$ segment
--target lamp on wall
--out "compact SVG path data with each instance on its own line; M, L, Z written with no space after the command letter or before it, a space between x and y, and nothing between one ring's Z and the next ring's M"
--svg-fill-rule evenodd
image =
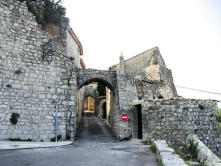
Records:
M43 53L42 58L45 62L46 61L50 64L52 61L54 54L54 52L52 48L52 44L51 43L52 39L51 38L48 42L43 45L42 46Z
M50 64L52 61L54 53L53 50L50 49L48 50L47 51L44 58L46 58L46 61Z

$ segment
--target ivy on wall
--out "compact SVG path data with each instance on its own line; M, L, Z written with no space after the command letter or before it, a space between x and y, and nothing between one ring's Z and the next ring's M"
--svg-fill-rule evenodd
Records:
M12 125L16 125L18 121L18 118L21 116L17 113L12 113L11 116L10 121Z
M38 23L44 26L47 23L51 23L58 24L60 23L62 18L64 17L66 12L64 7L59 4L63 1L61 0L18 0L22 2L25 1L27 5L29 11L35 15Z

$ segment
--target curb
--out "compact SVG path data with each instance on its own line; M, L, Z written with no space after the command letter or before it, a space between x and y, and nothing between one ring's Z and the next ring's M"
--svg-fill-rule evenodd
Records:
M72 144L74 142L69 141L57 142L58 143L52 142L13 142L5 141L1 142L0 140L0 150L7 150L18 149L22 149L39 148L56 147L68 145Z
M154 141L154 143L156 147L157 156L162 165L163 166L187 166L181 158L176 154L175 155L175 150L169 147L166 141L164 140L157 140L159 141Z

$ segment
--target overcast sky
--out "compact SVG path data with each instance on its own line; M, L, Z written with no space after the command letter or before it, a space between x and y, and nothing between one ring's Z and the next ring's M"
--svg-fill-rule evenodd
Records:
M83 46L84 53L83 58L87 68L105 69L119 62L120 51L123 52L125 59L136 55L153 47L158 46L168 68L172 70L175 85L179 85L214 92L221 93L221 77L220 73L221 69L221 0L64 0L63 5L66 7L67 15L70 19L70 24ZM208 98L221 100L221 96L217 95L211 95L177 88L179 95L191 98Z

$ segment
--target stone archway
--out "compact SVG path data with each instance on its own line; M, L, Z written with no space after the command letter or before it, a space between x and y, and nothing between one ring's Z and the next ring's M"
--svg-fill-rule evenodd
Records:
M87 69L80 69L77 74L77 85L78 89L79 89L84 86L94 82L99 82L103 84L109 88L109 89L115 93L116 85L116 79L117 79L116 75L117 75L116 71L103 70Z
M117 73L117 71L106 70L84 69L79 69L77 73L76 74L77 88L78 90L84 86L85 86L91 83L96 82L100 83L106 86L110 91L109 95L107 96L109 101L107 104L111 109L106 111L110 113L109 114L108 121L111 127L118 139L130 138L132 134L131 131L131 124L128 122L122 122L120 118L121 113L125 113L129 114L134 108L134 107L135 106L131 105L131 102L138 99L137 94L136 83L135 79L133 75L129 75L121 74Z
M77 85L78 90L92 83L100 83L106 86L110 91L110 103L109 119L109 123L116 136L118 137L119 133L118 129L119 113L119 103L118 92L116 83L117 77L117 72L115 71L87 69L80 69L76 75Z

